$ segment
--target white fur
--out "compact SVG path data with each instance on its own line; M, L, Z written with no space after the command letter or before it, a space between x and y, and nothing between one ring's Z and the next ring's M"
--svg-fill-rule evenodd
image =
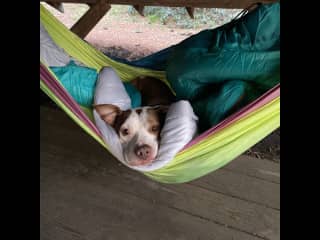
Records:
M120 162L132 169L144 172L154 171L167 165L174 157L195 135L197 128L197 118L194 113L191 104L186 101L178 101L170 106L166 118L164 126L161 133L161 138L158 155L155 160L151 164L140 166L133 166L128 164L124 159L122 146L114 129L106 124L97 113L94 109L94 117L96 125L101 132L103 138L106 143L109 150ZM117 106L122 110L130 109L131 105L131 101L123 86L120 79L112 68L103 68L102 73L103 76L99 77L95 94L95 104L112 104ZM112 74L103 74L105 72L112 72ZM130 146L128 150L130 153Z
M129 116L122 125L119 132L120 140L123 148L125 161L129 163L134 163L140 160L136 155L134 151L135 147L138 146L147 145L151 147L151 157L149 158L155 159L158 151L158 147L159 143L156 135L149 132L148 129L151 127L148 121L148 116L147 109L151 107L143 107L141 113L139 114L136 113L134 109ZM126 129L125 128L129 130L129 134L125 136L122 133L122 129Z

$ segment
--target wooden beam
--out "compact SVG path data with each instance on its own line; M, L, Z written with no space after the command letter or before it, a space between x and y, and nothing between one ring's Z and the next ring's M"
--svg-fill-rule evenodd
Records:
M243 9L256 2L267 3L277 2L280 0L259 0L261 1L253 0L178 0L180 1L172 0L104 0L108 4L132 5L151 6L156 6L179 7L186 7L209 8L218 8L239 9ZM95 3L99 0L50 0L51 2L66 3Z
M188 13L189 16L193 19L194 19L194 7L186 7L186 9Z
M40 0L40 2L46 2L61 3L75 3L84 4L91 3L93 4L98 2L98 0L47 0L49 1L44 0Z
M92 5L88 11L79 19L77 23L75 23L70 30L82 38L84 38L92 29L99 21L108 11L110 9L110 5L105 2L107 1L103 0L99 0L96 4Z
M133 6L138 13L142 16L144 16L143 12L144 8L144 6L142 5L133 5Z
M96 4L94 3L85 3L90 7L91 7Z

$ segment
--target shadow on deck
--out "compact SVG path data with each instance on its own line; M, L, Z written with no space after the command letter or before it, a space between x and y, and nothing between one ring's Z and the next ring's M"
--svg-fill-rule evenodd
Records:
M112 156L68 118L65 113L58 110L40 106L40 240L61 240L86 239L90 240L107 239L136 239L143 240L164 239L169 240L196 239L237 240L280 239L280 163L246 156L239 157L223 168L195 181L186 184L170 185L162 184L152 181L146 177L119 164Z

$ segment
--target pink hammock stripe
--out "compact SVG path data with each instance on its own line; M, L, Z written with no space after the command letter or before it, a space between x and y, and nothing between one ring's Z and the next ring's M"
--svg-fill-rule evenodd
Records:
M78 118L101 138L101 136L100 132L93 122L87 116L80 107L79 105L72 97L57 81L47 69L40 62L40 77L50 90L69 108Z
M280 84L279 84L274 87L258 98L235 113L231 115L213 127L203 133L196 138L189 142L181 151L182 151L191 146L203 140L209 136L228 126L238 120L256 110L264 105L268 103L280 95Z
M203 133L196 138L189 142L181 151L182 151L203 140L209 136L228 126L238 120L261 107L274 99L280 95L280 83L273 88L251 103L241 109L237 112L231 115L221 122ZM79 105L72 97L57 81L47 69L44 65L40 63L40 77L47 86L76 116L95 133L101 138L100 132L95 125L82 110Z

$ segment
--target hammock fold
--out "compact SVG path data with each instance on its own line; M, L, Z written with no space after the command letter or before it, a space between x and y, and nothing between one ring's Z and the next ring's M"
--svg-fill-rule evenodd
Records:
M157 181L165 183L179 183L191 181L207 174L225 165L254 145L275 130L280 126L280 83L251 103L194 139L178 153L172 161L162 168L151 172L144 172L143 174ZM86 65L99 71L102 67L109 66L115 69L117 73L123 81L127 81L141 75L151 76L160 79L169 84L164 71L155 70L129 65L122 61L117 61L108 57L91 46L69 30L60 22L40 3L40 20L56 44L65 50L68 54ZM86 132L105 148L109 149L108 143L104 142L99 131L93 122L92 109L81 106L76 102L72 98L50 69L40 61L40 88L73 120Z

